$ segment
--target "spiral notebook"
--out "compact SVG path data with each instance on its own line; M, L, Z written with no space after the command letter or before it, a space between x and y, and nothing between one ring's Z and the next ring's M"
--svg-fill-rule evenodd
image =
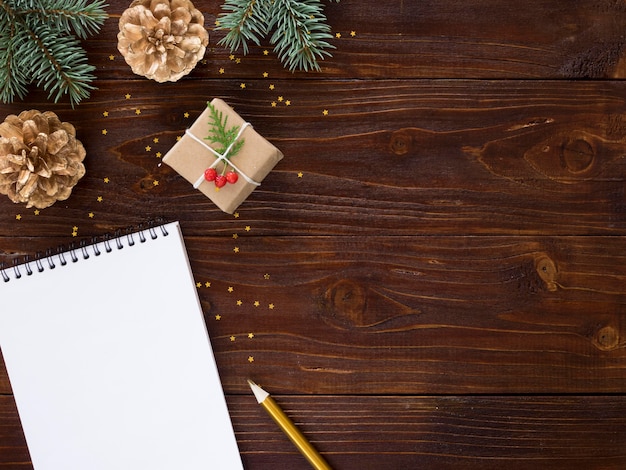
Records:
M226 470L243 468L179 225L175 222L145 229L0 270L0 344L33 464L35 470Z

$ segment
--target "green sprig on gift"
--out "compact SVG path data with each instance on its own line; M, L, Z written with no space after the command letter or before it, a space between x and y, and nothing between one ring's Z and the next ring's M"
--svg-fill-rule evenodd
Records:
M239 152L245 143L244 139L239 139L240 126L227 127L228 116L224 116L223 112L218 110L208 101L207 105L210 111L209 134L205 139L218 146L213 150L218 154L222 155L225 160L223 163L222 171L219 175L216 169L212 167L205 170L204 177L207 181L214 181L216 188L220 188L224 186L228 183L235 184L238 179L238 175L234 170L226 171L229 166L226 161L228 161Z
M87 56L79 41L97 33L108 16L103 8L107 6L103 0L96 0L92 2L88 0L0 0L0 100L6 104L17 98L24 99L30 83L43 88L56 103L62 96L68 95L72 106L89 97L90 91L95 88L91 83L96 79L92 73L96 68L87 63Z
M234 52L240 48L247 54L249 40L259 46L262 38L273 32L269 42L274 46L274 50L285 67L292 71L299 70L321 70L318 61L331 56L329 49L335 48L328 41L332 36L323 11L323 6L321 0L226 0L222 7L222 12L219 16L216 29L229 31L218 43L225 46Z

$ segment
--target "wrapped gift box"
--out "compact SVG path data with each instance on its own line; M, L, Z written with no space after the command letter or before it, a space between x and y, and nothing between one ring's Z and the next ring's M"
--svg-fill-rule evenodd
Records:
M233 213L239 206L257 187L283 157L282 152L260 135L229 106L222 100L216 98L210 102L216 109L228 117L227 128L237 126L243 130L238 138L245 141L239 152L231 156L227 156L239 175L237 182L218 189L213 182L203 180L205 170L213 165L218 158L208 147L216 149L218 144L213 144L205 138L210 135L210 111L208 107L165 156L162 160L171 167L210 199L224 212ZM217 162L215 168L220 172L224 162Z

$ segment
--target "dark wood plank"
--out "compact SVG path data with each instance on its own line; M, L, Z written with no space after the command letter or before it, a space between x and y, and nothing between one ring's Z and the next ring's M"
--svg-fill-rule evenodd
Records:
M626 74L623 33L626 22L626 10L622 4L613 0L581 0L574 2L566 0L528 0L522 8L514 1L484 0L478 3L456 0L419 2L398 0L383 2L373 0L343 1L338 3L326 2L325 10L333 35L341 35L331 40L333 57L322 62L322 75L326 77L359 78L624 78ZM194 79L214 78L222 74L227 77L258 78L266 71L273 77L289 77L291 73L283 69L273 52L265 55L263 51L272 51L272 47L266 39L259 47L252 44L250 54L244 57L239 50L231 60L230 52L217 44L225 32L212 30L222 2L196 2L196 6L205 14L205 24L210 33L210 46L203 62L189 76ZM111 15L100 35L86 42L91 62L96 65L100 76L130 79L134 76L116 48L119 16L128 5L125 1L112 1L108 10ZM296 73L296 77L306 79L316 74Z
M223 214L157 157L164 155L202 110L206 100L219 93L287 156L241 208L261 223L263 235L323 234L343 235L388 233L401 234L623 234L626 226L624 195L626 123L626 86L623 82L435 81L286 81L269 90L266 81L258 80L241 90L239 82L225 80L208 87L205 82L190 81L161 88L145 81L105 82L106 89L95 93L93 99L73 111L63 106L53 107L63 119L74 123L87 149L87 174L68 201L43 211L38 217L0 197L0 234L30 237L66 234L77 224L87 236L161 215L197 221L189 229L195 234L229 233L232 217ZM42 95L29 106L46 108ZM0 107L4 113L20 111L17 105ZM280 106L272 107L278 96L284 96ZM311 90L324 90L322 98ZM104 203L96 202L98 196L104 196ZM15 225L18 212L23 218Z
M51 104L40 90L29 94L27 102L0 106L0 117L29 108L50 109L74 124L88 151L87 174L67 200L37 214L0 196L0 263L160 217L181 220L207 323L246 468L310 468L253 400L244 380L251 377L268 388L336 468L559 468L620 469L626 467L626 430L625 265L626 207L624 194L626 126L625 41L626 7L613 0L531 0L522 6L509 1L325 2L336 48L319 73L289 73L263 43L245 57L216 46L223 33L211 31L211 45L203 62L186 78L175 84L159 84L134 76L116 49L117 20L128 3L114 0L103 33L84 42L101 88L77 108ZM214 96L225 99L287 155L235 216L224 215L159 160ZM32 469L6 374L0 359L0 470ZM196 2L211 30L221 2Z
M246 393L246 378L252 374L265 383L275 384L275 393L378 394L544 393L617 393L626 389L626 360L624 315L626 267L623 237L349 237L256 237L254 220L238 219L233 231L238 237L186 237L186 243L224 386L228 393ZM19 251L12 238L4 238L0 245L11 251ZM183 233L194 223L182 222Z
M499 469L503 467L514 469L622 469L626 461L624 446L626 439L626 399L622 397L544 397L365 397L361 396L331 397L275 396L277 400L335 469L386 469L392 461L392 468L430 468ZM270 419L250 396L228 396L228 403L245 468L251 470L282 468L309 470L309 465ZM32 470L14 404L10 397L0 397L0 451L0 469L5 470Z

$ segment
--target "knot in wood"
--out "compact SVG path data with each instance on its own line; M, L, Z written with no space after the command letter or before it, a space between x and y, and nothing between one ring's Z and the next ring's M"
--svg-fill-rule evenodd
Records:
M401 130L393 133L391 137L390 144L390 148L392 152L396 155L403 155L407 154L410 150L412 146L412 136L405 131Z
M366 307L366 293L360 285L353 281L344 279L338 281L327 290L325 296L328 304L334 316L337 320L355 325L361 325L363 322L363 318Z
M548 255L542 254L536 259L535 263L535 267L536 271L545 284L547 289L550 291L556 291L558 286L556 281L558 274L557 268L555 264Z
M589 169L593 164L595 156L595 150L591 143L582 137L573 137L566 139L561 148L561 163L570 173L581 173Z
M619 331L612 326L608 325L598 329L595 333L593 337L593 342L596 347L601 350L606 351L612 350L617 348L619 344Z

